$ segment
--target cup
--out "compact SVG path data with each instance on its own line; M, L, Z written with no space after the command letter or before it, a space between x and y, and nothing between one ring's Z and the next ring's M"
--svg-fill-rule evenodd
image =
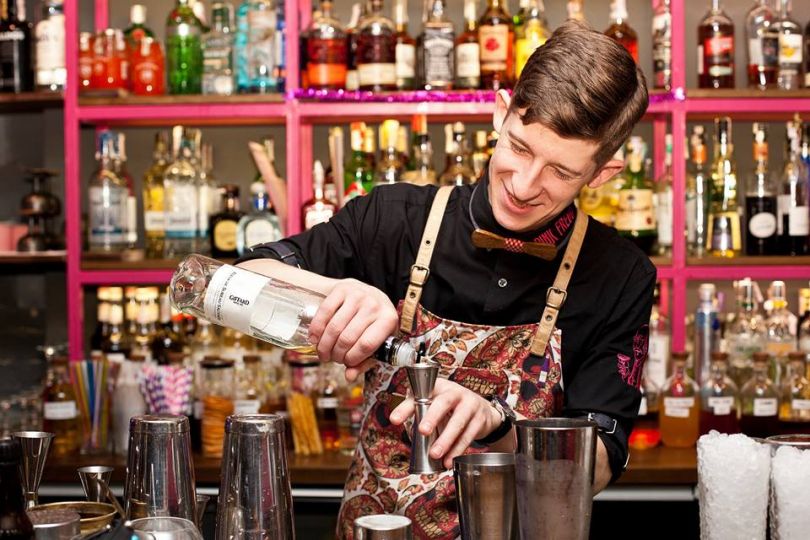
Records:
M273 414L230 415L226 421L220 485L218 501L215 539L220 540L277 540L294 538L293 505L287 463L284 420L281 416Z
M504 453L482 453L454 457L454 475L462 540L474 540L484 538L492 540L509 540L517 537L517 520L515 473L515 455Z
M74 510L64 509L45 509L43 510L29 510L27 513L34 529L34 536L35 540L74 540L80 538L80 514Z
M771 535L774 540L779 540L804 537L810 530L810 491L806 488L810 482L810 435L802 434L800 435L779 435L766 438L766 442L772 450L771 467L771 486L769 507Z
M517 447L515 459L516 490L520 536L524 540L539 538L553 538L563 540L588 540L592 506L597 430L597 424L588 420L561 418L545 418L536 420L521 420L517 422Z
M143 415L133 417L130 421L129 449L124 498L128 518L132 520L147 517L177 517L196 522L196 501L194 469L192 459L188 420L185 416L173 415Z
M353 528L354 540L412 540L412 533L411 520L405 516L386 514L378 514L374 515L361 516L355 519Z
M85 466L85 467L76 468L87 500L91 502L107 502L106 490L102 486L101 482L108 486L114 468L106 466Z
M186 519L173 517L152 517L148 518L140 518L126 523L133 531L136 537L143 540L203 540L202 536L193 522Z
M26 508L30 509L38 504L38 491L51 443L54 437L53 433L37 431L19 431L12 434L12 438L19 440L22 450L22 458L20 466L20 472L26 504Z

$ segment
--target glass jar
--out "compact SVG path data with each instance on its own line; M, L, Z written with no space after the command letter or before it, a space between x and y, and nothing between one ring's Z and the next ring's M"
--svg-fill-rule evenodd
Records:
M208 457L221 457L226 418L233 413L234 407L233 399L234 391L234 361L229 359L223 359L216 357L207 357L202 361L203 383L202 412L201 430L202 438L202 453Z
M69 375L69 363L66 357L52 358L48 371L43 399L43 430L54 434L50 452L54 456L77 455L82 445L82 434L76 397Z

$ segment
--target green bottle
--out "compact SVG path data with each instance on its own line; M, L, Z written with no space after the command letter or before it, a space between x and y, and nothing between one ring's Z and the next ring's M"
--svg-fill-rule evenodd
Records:
M644 160L646 153L646 146L640 137L632 137L627 147L627 167L625 171L625 184L619 192L619 202L615 225L619 235L629 239L649 256L657 238L657 230L653 205L653 192L652 185L645 173Z
M177 0L176 6L167 19L167 81L170 94L200 94L202 90L203 57L201 44L202 24L194 14L188 0Z

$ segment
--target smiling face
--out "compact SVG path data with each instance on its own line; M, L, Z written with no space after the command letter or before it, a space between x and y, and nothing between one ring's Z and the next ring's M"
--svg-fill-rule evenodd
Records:
M499 139L489 166L489 197L495 219L503 227L515 232L522 232L534 229L549 222L571 204L583 186L599 187L620 171L623 165L622 161L612 160L597 170L593 158L599 147L598 142L581 139L562 138L552 130L539 123L523 124L518 110L508 114L509 96L503 90L498 95L493 125L499 133Z

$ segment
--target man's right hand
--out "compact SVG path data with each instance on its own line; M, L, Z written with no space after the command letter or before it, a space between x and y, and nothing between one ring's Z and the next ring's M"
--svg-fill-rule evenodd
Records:
M321 361L334 361L346 365L346 378L352 381L372 366L374 361L369 359L388 337L395 334L399 323L399 319L395 308L388 297L381 290L354 279L342 279L335 285L320 306L309 327L310 342L317 346L317 352Z

